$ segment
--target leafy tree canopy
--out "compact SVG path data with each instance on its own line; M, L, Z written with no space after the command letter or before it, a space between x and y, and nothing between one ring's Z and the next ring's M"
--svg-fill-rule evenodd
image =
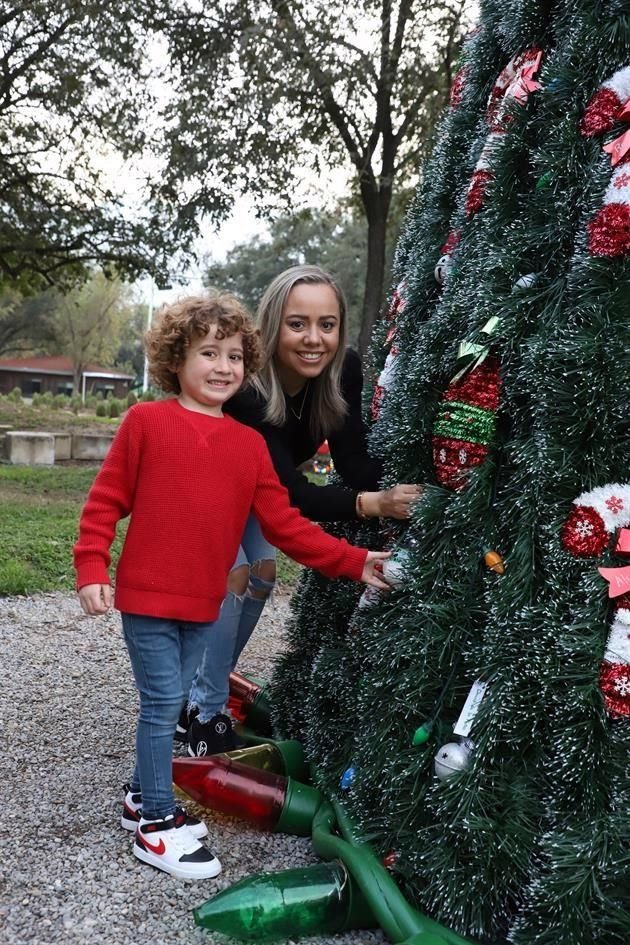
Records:
M238 244L229 250L224 261L210 261L204 279L207 285L231 291L244 300L252 312L256 310L262 294L274 277L288 267L304 263L320 265L336 277L343 289L348 303L350 342L355 345L358 339L365 278L367 243L365 226L358 213L344 206L339 206L330 211L307 208L293 214L280 215L271 225L268 233ZM391 220L392 227L398 229L400 218L398 213Z
M72 278L95 260L131 274L147 267L147 261L162 257L169 248L165 240L166 205L159 201L142 213L123 206L121 188L107 168L113 154L122 159L139 154L145 143L148 123L142 117L151 114L153 102L147 79L147 43L165 5L149 0L116 3L75 0L32 0L27 4L0 0L0 280L23 289L51 284L64 276Z
M281 216L274 221L267 237L256 236L250 240L236 245L227 254L225 262L211 262L205 276L206 284L233 292L245 301L250 309L254 312L264 291L274 277L290 266L306 263L321 265L337 277L347 297L353 341L358 333L365 269L366 247L365 230L360 220L352 216L308 209L294 214Z
M369 0L361 4L333 4L317 0L220 0L211 4L183 7L169 25L169 40L175 75L165 143L169 159L160 192L164 199L180 200L180 220L202 211L221 215L230 210L235 194L247 192L264 209L292 206L297 169L319 175L338 164L351 168L368 229L368 258L362 334L365 340L382 303L387 229L394 189L407 180L425 148L438 111L443 105L461 32L465 4L458 0Z

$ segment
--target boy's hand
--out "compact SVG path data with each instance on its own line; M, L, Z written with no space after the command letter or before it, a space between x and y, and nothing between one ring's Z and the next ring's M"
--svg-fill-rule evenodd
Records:
M364 583L384 591L391 591L391 585L386 582L382 577L382 561L391 557L391 552L376 552L368 551L361 578Z
M100 615L108 613L112 606L112 587L108 584L90 584L82 586L78 593L80 603L83 610L87 615L94 616Z

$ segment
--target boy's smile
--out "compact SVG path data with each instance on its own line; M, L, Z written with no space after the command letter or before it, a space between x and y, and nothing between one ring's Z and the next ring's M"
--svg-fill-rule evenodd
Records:
M207 335L193 340L188 348L184 362L176 370L181 390L178 400L187 409L222 417L222 405L238 391L244 381L244 360L241 333L219 339L216 336L216 325L211 325Z

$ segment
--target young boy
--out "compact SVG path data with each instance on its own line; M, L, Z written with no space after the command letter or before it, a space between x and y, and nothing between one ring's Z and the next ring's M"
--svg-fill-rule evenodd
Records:
M117 521L131 516L117 571L114 604L122 613L123 631L140 700L135 767L125 798L122 826L135 830L134 856L179 878L210 878L221 872L220 862L200 841L208 833L205 825L176 807L172 789L172 744L179 713L204 650L212 644L212 627L226 592L226 583L250 509L256 515L268 540L300 562L329 576L344 576L386 589L373 564L387 554L368 552L331 537L290 506L287 493L278 480L262 436L222 413L222 406L257 368L260 360L259 336L243 306L230 294L215 293L185 299L165 309L157 325L147 334L147 352L152 379L174 398L137 405L129 410L87 498L74 553L80 604L87 615L106 614L113 602L108 570Z

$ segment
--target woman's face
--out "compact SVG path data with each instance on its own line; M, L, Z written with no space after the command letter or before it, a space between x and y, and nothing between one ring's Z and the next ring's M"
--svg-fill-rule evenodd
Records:
M315 284L299 283L290 292L284 309L275 357L278 375L283 388L289 395L297 393L308 380L318 377L335 356L339 346L341 320L337 295L328 284Z

